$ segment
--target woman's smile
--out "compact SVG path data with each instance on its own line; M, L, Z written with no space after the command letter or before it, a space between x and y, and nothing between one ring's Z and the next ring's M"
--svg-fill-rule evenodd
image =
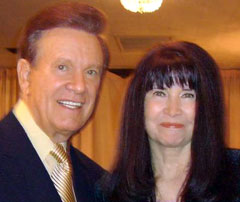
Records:
M167 128L176 128L177 129L185 127L184 126L184 125L180 123L168 122L163 122L159 124L162 125L160 126Z

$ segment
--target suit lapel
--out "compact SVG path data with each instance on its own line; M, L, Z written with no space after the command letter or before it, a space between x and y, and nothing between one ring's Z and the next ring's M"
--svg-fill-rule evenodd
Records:
M83 162L81 162L81 159L76 154L72 146L70 150L70 151L73 168L73 177L75 194L77 199L77 201L92 202L96 201L95 200L94 193L94 185L92 184L90 179L88 179L89 173L90 171L86 169Z
M56 202L61 200L46 170L39 157L28 138L24 130L15 117L11 112L0 124L0 131L1 135L0 142L0 153L2 154L0 158L1 165L0 166L0 175L7 176L7 180L11 182L4 182L9 186L4 188L7 191L9 187L13 188L15 196L20 201L51 202Z

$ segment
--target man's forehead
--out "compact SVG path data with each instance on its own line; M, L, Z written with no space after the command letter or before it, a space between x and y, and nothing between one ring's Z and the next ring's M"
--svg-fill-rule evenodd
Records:
M56 27L58 28L54 28L42 31L41 36L38 41L38 42L46 39L58 38L71 39L74 37L78 39L90 39L97 42L98 40L96 35L90 33L83 30L73 28L65 27Z
M64 28L56 28L44 31L41 37L36 44L37 50L36 58L41 57L41 55L51 56L48 54L52 54L52 57L59 57L59 60L72 60L75 53L75 57L80 60L86 59L77 54L87 55L90 60L95 64L99 66L103 66L103 52L100 44L96 36L92 34L88 33L84 31L70 28Z

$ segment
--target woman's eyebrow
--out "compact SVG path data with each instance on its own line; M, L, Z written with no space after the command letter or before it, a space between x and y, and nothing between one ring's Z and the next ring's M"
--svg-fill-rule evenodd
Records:
M187 88L183 87L183 90L186 91L194 91L194 89Z

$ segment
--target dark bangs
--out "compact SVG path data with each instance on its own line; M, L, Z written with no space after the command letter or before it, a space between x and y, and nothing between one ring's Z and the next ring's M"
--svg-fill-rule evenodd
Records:
M145 86L141 86L145 89L145 92L152 90L155 86L160 89L163 89L166 85L169 89L172 85L176 84L182 87L187 86L191 89L197 91L198 77L197 67L195 63L189 58L185 57L183 52L177 52L174 50L169 50L166 52L159 50L154 53L154 51L147 56L142 62L141 67L142 67L139 73L141 72L141 79L143 80L142 84Z
M155 84L157 88L162 89L166 86L169 88L173 86L172 85L176 84L182 87L182 88L185 86L189 86L190 89L196 90L197 80L197 75L192 66L188 66L181 64L177 65L179 66L160 66L153 68L149 71L147 72L146 77L146 91L152 90Z

